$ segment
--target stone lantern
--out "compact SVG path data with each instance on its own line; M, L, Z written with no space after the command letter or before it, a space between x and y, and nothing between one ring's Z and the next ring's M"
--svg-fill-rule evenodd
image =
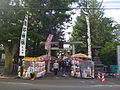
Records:
M93 53L92 51L93 56L94 66L95 70L95 74L97 74L97 72L103 72L104 70L104 66L101 61L99 57L99 51L101 47L99 46L95 46L93 47L92 48Z

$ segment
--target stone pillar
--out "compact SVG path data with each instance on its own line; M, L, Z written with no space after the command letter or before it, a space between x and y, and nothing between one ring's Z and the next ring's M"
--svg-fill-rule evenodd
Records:
M0 67L2 64L2 52L0 50Z
M120 75L120 45L118 45L117 48L117 59L118 71L117 71Z
M72 44L72 55L76 54L75 53L75 46L76 45Z
M101 61L99 57L99 52L100 46L94 46L93 48L92 46L93 52L93 58L95 71L95 74L97 74L98 70L100 72L104 72L104 66Z

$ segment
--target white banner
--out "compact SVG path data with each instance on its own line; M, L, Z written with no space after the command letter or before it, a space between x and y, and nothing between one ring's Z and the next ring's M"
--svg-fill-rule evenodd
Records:
M25 56L26 46L26 42L27 34L28 20L28 15L26 13L25 17L22 30L20 42L20 47L19 56Z

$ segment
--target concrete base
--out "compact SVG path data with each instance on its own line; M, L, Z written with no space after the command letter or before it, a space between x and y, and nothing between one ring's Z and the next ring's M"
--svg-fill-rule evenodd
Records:
M120 74L120 70L118 70L117 73Z
M96 76L98 72L104 72L104 65L102 64L95 64L94 66L95 72L95 76Z

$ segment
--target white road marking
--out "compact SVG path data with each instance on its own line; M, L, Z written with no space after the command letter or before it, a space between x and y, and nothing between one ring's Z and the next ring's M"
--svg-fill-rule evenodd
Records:
M28 85L32 85L34 84L27 83L21 82L23 83L18 82L20 83L14 82L0 82L0 84L13 84L11 85L18 84Z

